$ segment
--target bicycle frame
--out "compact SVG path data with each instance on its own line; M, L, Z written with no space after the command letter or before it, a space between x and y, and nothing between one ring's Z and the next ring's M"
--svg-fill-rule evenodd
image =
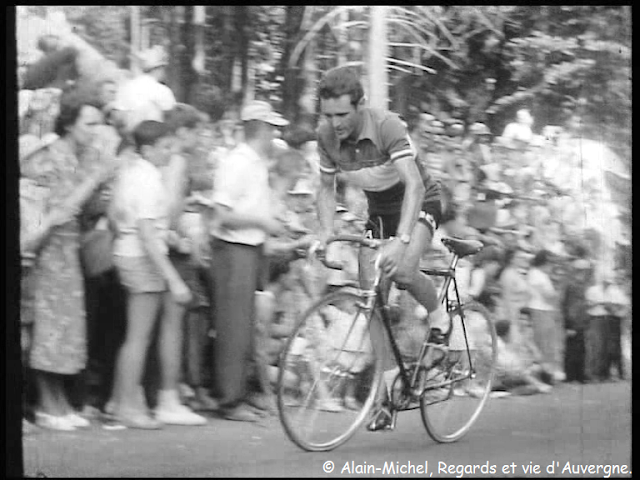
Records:
M369 300L367 307L372 313L376 309L382 316L383 324L391 346L395 360L399 368L403 386L403 394L409 396L412 388L416 385L419 369L415 368L411 377L403 359L396 341L391 329L391 323L388 312L383 285L378 270L373 289L363 292L367 296L374 301ZM470 369L469 377L473 379L475 375L468 342L462 303L460 299L455 273L459 258L455 253L447 269L420 269L421 272L431 276L444 277L445 281L441 288L438 298L439 303L446 302L447 312L458 311L460 315ZM429 344L425 338L417 359L417 364L421 363L426 355ZM430 388L439 388L451 384L455 380L448 380L431 386ZM453 281L455 296L454 300L449 300L449 288ZM448 335L454 330L451 328ZM455 381L460 381L459 377Z

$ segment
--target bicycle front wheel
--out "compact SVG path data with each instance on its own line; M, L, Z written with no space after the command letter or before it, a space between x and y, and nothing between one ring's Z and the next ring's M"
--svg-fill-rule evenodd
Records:
M444 361L427 372L426 388L421 397L421 412L424 425L430 436L438 442L447 443L456 441L467 433L480 414L490 394L497 352L497 340L494 326L487 309L479 303L471 302L450 312L454 334L458 336L458 341L450 343L450 349ZM466 332L466 342L464 341L463 322ZM465 350L468 344L469 353Z
M277 389L279 417L287 436L297 445L306 451L327 451L335 448L347 441L364 421L374 402L381 378L382 366L379 343L383 337L383 325L376 310L366 309L366 298L351 289L344 289L325 297L312 306L303 316L281 354Z

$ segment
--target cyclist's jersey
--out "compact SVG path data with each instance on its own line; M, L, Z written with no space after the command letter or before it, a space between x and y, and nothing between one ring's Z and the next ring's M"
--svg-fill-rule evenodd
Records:
M362 129L357 141L339 141L329 122L321 122L318 128L318 149L320 157L320 170L326 173L342 172L348 182L362 189L368 198L370 215L377 214L400 214L404 193L404 186L393 163L404 158L412 158L416 163L426 189L423 204L440 201L440 188L438 183L427 173L419 160L406 129L397 114L379 109L364 108L362 112L363 118Z

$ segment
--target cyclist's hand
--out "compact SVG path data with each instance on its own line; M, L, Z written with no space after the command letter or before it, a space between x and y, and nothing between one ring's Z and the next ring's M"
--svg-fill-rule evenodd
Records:
M402 243L399 238L395 238L382 247L380 257L380 267L383 273L387 277L392 277L397 271L399 267L406 250L406 244Z

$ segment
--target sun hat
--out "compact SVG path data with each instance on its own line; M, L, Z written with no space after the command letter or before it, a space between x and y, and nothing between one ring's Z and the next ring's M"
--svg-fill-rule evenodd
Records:
M166 53L163 48L159 46L155 46L154 48L148 49L138 54L143 71L147 72L156 68L168 65L168 59Z
M274 111L272 107L269 103L262 101L252 101L243 107L241 114L241 120L244 121L258 120L275 126L285 126L290 123L278 113Z

